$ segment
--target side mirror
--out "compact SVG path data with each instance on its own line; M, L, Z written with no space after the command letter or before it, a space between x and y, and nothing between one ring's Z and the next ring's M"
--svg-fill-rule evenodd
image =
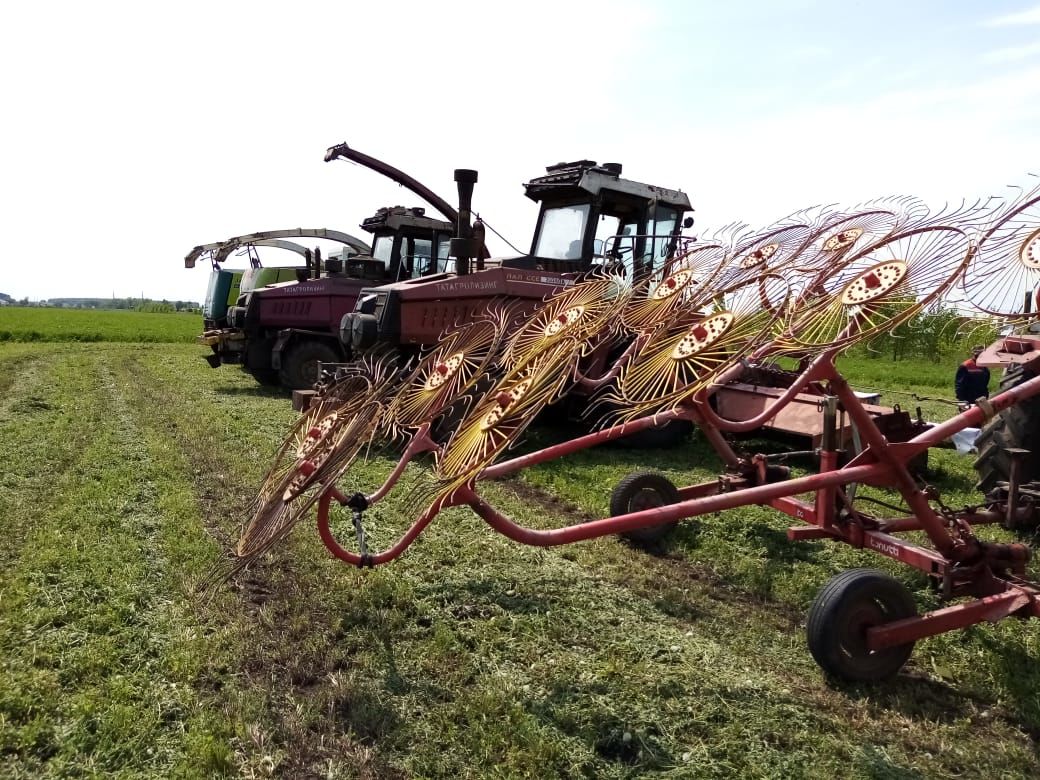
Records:
M682 224L684 229L690 229L694 224L694 218L691 216L687 216L684 220Z
M594 239L593 244L593 257L602 257L604 248L604 241L601 239Z

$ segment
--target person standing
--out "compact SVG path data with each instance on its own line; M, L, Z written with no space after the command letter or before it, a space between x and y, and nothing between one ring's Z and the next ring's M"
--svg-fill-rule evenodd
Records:
M988 397L989 391L990 373L988 368L978 366L976 361L985 348L976 345L972 350L972 356L958 367L955 378L955 391L957 400L969 404L981 397Z

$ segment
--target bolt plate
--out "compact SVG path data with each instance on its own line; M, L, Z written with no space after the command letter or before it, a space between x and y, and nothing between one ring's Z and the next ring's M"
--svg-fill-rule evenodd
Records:
M1032 269L1040 269L1040 228L1037 228L1023 243L1019 255L1020 262L1026 267Z
M840 297L840 302L847 306L858 306L878 299L897 287L907 274L909 268L905 262L898 260L891 260L876 265L863 272L845 286Z
M549 337L557 336L570 328L582 318L585 312L585 307L580 305L568 309L552 319L544 328L544 336Z
M822 249L829 252L836 252L847 248L853 245L864 233L864 228L855 227L843 230L830 236L823 244Z
M504 399L498 401L498 405L489 411L482 420L480 426L481 431L486 431L495 427L515 404L520 401L530 388L533 378L527 377L513 385L509 390L503 392Z
M669 298L678 293L690 283L693 278L693 273L688 269L682 269L668 276L660 283L652 293L651 298L655 300L661 300Z
M713 343L717 341L728 331L735 319L734 315L729 312L723 312L712 316L692 326L673 348L670 357L676 361L688 359L701 352Z
M439 388L453 376L464 363L465 357L464 352L456 352L445 359L439 362L432 368L424 385L424 390L434 390Z
M740 268L746 269L758 266L770 259L779 249L779 244L775 243L771 243L749 253L742 258L739 262Z

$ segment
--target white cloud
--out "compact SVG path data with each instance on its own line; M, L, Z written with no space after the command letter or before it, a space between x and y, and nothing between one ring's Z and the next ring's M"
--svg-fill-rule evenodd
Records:
M990 27L1019 26L1040 24L1040 6L1037 6L1015 13L1003 15L986 20L984 25Z
M1025 45L1012 47L1006 47L988 52L980 57L980 61L992 63L1004 63L1025 60L1040 54L1040 42Z

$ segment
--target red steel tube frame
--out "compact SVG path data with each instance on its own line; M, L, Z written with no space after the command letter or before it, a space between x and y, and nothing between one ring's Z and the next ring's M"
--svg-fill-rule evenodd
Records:
M789 538L830 538L877 551L936 577L946 577L957 560L986 564L986 546L976 541L967 526L956 539L946 529L946 520L932 509L927 493L920 490L905 466L911 457L964 428L972 427L1020 400L1040 394L1040 377L1034 378L923 433L906 443L890 445L833 365L833 351L817 357L795 384L802 387L810 379L826 379L868 446L845 467L836 468L836 452L821 452L821 472L803 477L722 493L716 482L682 489L685 500L669 505L555 529L534 529L518 525L482 499L470 484L458 489L448 500L429 508L389 549L366 557L341 548L331 532L328 516L332 499L345 503L349 500L333 487L319 499L318 527L322 540L336 558L358 566L383 564L400 556L444 507L466 504L495 530L515 541L534 546L555 546L664 524L740 506L765 503L810 525L789 529ZM995 621L1014 613L1040 617L1040 587L1014 578L996 577L986 567L977 587L989 589L981 598L874 628L867 633L871 650L897 645L985 620ZM882 530L849 524L839 528L834 522L835 496L849 482L882 481L898 489L914 516L892 521ZM716 420L728 429L733 423L704 412L708 404L698 404L697 408L675 410L627 423L485 468L477 479L494 478L674 419L694 419L717 434ZM373 501L383 497L415 454L435 447L424 430L415 437L389 480L371 497ZM937 549L932 551L889 534L912 528L924 529ZM1001 548L1005 561L1026 556L1024 545L990 545ZM816 492L814 505L794 498L804 492ZM761 415L768 419L779 410L779 402ZM992 518L985 514L974 518L988 523ZM709 439L723 441L719 435Z

